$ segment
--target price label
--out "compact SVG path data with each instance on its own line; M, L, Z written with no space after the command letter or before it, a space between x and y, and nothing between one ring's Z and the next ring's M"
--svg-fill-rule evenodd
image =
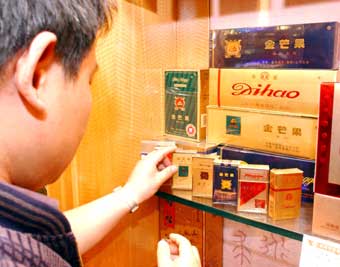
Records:
M326 267L324 266L331 267L340 266L340 243L336 243L331 241L322 239L320 238L307 235L304 235L302 245L300 260L300 267Z

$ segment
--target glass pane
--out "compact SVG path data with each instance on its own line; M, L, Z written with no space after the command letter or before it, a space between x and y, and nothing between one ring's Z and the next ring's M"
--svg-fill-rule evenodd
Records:
M300 214L300 217L295 219L279 220L276 221L263 214L240 212L236 212L236 206L224 204L216 204L212 203L212 199L208 198L194 197L190 191L163 189L157 193L157 196L180 203L221 216L225 218L233 220L268 231L301 241L304 234L311 234L312 218L313 207L311 203L302 203Z

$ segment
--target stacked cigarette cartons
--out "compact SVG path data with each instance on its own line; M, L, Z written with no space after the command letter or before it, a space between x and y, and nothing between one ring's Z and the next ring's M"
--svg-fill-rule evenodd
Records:
M268 213L270 217L276 220L281 219L289 219L296 218L300 215L301 199L301 186L303 175L303 171L296 168L290 169L272 169L270 172L270 183L269 204Z
M210 67L215 68L292 68L315 69L337 69L339 61L339 48L338 43L339 27L337 22L326 22L321 23L290 25L285 25L266 27L243 28L219 30L211 31L210 42Z
M165 72L165 134L168 136L179 137L185 140L199 141L205 138L206 134L206 107L208 102L209 84L209 70L170 70Z
M232 29L211 31L210 50L210 84L208 116L207 141L248 148L248 149L303 159L315 160L317 128L317 121L319 113L318 103L321 83L330 81L334 82L338 81L339 49L339 24L335 22L252 28ZM284 165L284 168L294 168L299 166ZM266 162L258 162L262 164L270 164Z
M340 239L340 165L340 84L338 83L326 83L321 85L320 104L320 111L318 137L318 145L316 165L315 196L313 216L313 225L312 229L314 233L327 236L333 238Z
M242 164L246 164L245 162L233 160L225 160L215 159L213 169L214 167L213 176L214 174L213 189L212 197L214 203L232 204L236 205L237 200L238 186L238 166Z
M318 104L320 85L322 81L337 81L338 72L331 70L275 70L235 69L210 69L210 95L208 113L207 141L213 143L219 143L223 142L232 145L265 151L301 157L315 159L315 149L317 129Z
M171 233L178 233L183 235L189 239L192 244L198 248L201 258L202 266L211 267L222 267L223 231L223 218L220 216L216 216L211 214L182 204L169 201L164 199L160 199L160 213L159 217L160 233L160 238L166 238Z
M238 192L237 211L243 211L248 212L267 213L268 201L268 195L269 173L269 165L255 165L249 164L247 165L240 165L238 169L239 173L238 188Z

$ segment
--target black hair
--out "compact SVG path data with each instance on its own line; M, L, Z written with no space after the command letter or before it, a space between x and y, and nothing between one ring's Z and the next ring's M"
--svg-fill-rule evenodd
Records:
M66 74L72 77L77 75L80 65L93 44L99 30L108 28L111 21L111 17L110 13L113 3L108 0L0 0L0 74L5 68L7 63L20 51L28 47L35 36L42 31L50 31L57 35L57 43L55 49L56 55L63 65Z

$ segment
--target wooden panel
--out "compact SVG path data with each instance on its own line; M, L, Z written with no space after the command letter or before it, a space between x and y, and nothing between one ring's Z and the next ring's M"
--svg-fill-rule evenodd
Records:
M206 242L205 245L204 258L206 263L206 267L217 267L228 266L228 264L225 265L221 259L223 258L223 234L221 234L223 227L223 217L213 215L207 212L203 212L204 216L204 221L206 229L204 234Z
M209 0L198 1L194 0L178 0L177 3L178 11L177 34L176 40L177 48L177 68L193 68L204 69L209 67Z
M134 166L139 159L140 143L141 139L148 139L161 134L163 117L161 111L164 103L163 84L163 73L165 69L178 68L178 57L188 67L206 67L208 62L208 18L177 27L177 19L176 1L158 0L117 0L118 7L114 19L113 27L107 35L97 41L97 58L99 69L94 78L92 87L93 99L93 106L86 134L71 165L58 182L49 187L49 195L59 199L63 210L78 206L111 192L113 188L125 182ZM158 201L151 199L142 205L136 214L126 216L121 222L101 243L83 256L85 267L130 266L156 266L156 249L158 238ZM202 41L200 28L204 28L204 47L198 43L196 53L184 58L190 48L190 40L184 37L184 31L190 25L195 25L195 40ZM183 1L181 6L189 11L181 15L182 19L195 13L190 13L198 1L189 1L190 7ZM176 42L177 31L182 31L181 36L183 42ZM184 47L179 54L178 46Z
M169 236L170 233L178 233L188 238L193 245L196 246L200 254L201 258L202 267L222 267L222 251L223 243L222 239L223 231L223 218L219 216L215 216L211 214L185 205L160 198L159 201L160 209L159 226L161 239Z
M158 222L159 218L158 205L158 197L154 197L150 200L141 206L142 209L141 212L135 213L131 227L131 233L130 237L131 247L131 266L136 267L157 267L157 258L156 256L157 244L159 240L159 226ZM117 264L117 267L125 266L121 264Z
M153 12L157 12L157 0L146 0L142 1L138 0L126 0L127 2L135 4L149 10Z
M339 21L340 15L338 11L340 6L340 0L281 0L233 1L210 0L211 3L210 22L211 29L222 29L248 27L293 24L309 23L325 21Z
M70 209L74 207L74 191L72 186L72 182L71 167L69 166L64 172L58 181L57 181L52 185L50 185L46 187L48 195L57 198L59 202L59 208L63 211Z
M219 1L220 7L219 6L220 14L221 15L225 15L238 13L255 11L259 10L261 0L240 0L238 1Z
M139 159L140 141L160 134L161 126L160 102L161 94L162 68L174 65L174 52L172 40L174 39L175 31L172 19L173 12L169 1L159 1L156 13L143 8L143 1L139 1L140 5L133 4L118 0L118 11L116 15L113 28L107 37L98 43L97 56L99 72L95 78L93 90L94 98L93 112L86 135L77 155L79 190L80 204L109 192L117 185L125 182L134 166ZM85 266L154 266L156 262L156 246L158 239L157 216L158 216L157 203L151 200L141 206L140 210L132 216L127 216L118 227L95 250L99 252L85 255Z
M286 0L285 3L286 6L305 5L308 4L323 3L334 2L339 2L339 0Z
M139 209L135 214L126 216L115 228L110 234L95 247L83 256L83 262L85 267L95 267L102 266L119 267L123 266L144 267L156 267L156 253L157 243L159 239L158 234L158 199L155 197L141 205Z

